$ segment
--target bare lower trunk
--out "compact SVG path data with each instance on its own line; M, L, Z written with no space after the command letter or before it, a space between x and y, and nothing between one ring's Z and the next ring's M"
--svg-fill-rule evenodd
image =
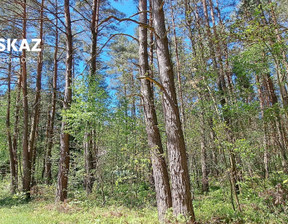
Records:
M14 157L16 176L15 175L16 179L15 180L18 186L18 161L20 161L21 160L17 158L18 140L19 134L19 114L20 110L21 92L22 76L21 71L18 76L17 90L16 92L17 96L16 97L15 112L14 119L15 117L14 126L14 131L12 140L12 144ZM19 163L19 168L21 172L21 163Z
M31 173L31 187L35 186L37 184L36 179L36 175L35 177L36 171L36 167L37 151L37 147L35 144L34 147L32 151L32 158ZM37 135L38 129L38 125L36 128L36 136L35 136L37 139L38 135L37 137L38 133Z
M280 154L282 158L282 163L283 171L288 174L288 160L287 153L286 149L287 145L286 131L283 127L282 120L278 103L278 99L276 94L274 84L270 76L270 74L265 74L265 79L266 89L268 90L269 98L269 99L271 106L274 106L274 116L273 120L275 128L275 135L277 136L275 139L277 144L279 148Z
M264 166L265 178L268 179L269 175L269 170L268 153L268 148L267 144L268 144L267 134L267 130L264 111L265 110L264 106L265 106L263 93L261 87L263 86L260 84L260 80L258 75L257 74L256 78L258 85L258 95L260 102L261 115L264 128L263 127L264 132L263 141L264 149L264 153L263 158Z
M93 186L95 178L94 175L94 157L92 152L93 148L92 136L90 132L87 131L85 134L84 141L84 147L85 165L85 173L86 171L84 182L87 194L93 193L92 192Z
M206 150L207 146L205 135L205 120L204 113L205 112L201 111L200 119L201 119L200 131L201 137L201 144L200 142L201 150L201 161L202 179L202 192L208 192L209 190L208 174L207 169L207 154Z
M218 159L219 157L217 149L215 145L215 133L213 129L213 120L210 116L208 123L209 121L210 133L210 139L211 145L210 147L212 151L212 159L213 163L212 170L215 176L218 176L220 171L219 170L218 163Z

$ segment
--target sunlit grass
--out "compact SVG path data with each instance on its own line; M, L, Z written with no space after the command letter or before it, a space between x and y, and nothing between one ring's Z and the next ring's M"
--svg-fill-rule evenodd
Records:
M151 224L158 223L157 214L157 209L148 203L140 207L129 208L118 201L114 199L105 205L101 204L101 196L93 195L86 197L85 191L77 191L71 192L69 200L64 203L54 203L55 186L46 187L41 185L32 193L32 199L29 203L24 200L24 196L20 193L11 197L9 193L9 184L6 182L0 184L0 224L35 224L41 223L50 224L57 223L61 224L88 223L102 223L104 224L115 223L131 224L135 223ZM220 187L221 184L215 182L206 196L196 191L194 197L194 208L196 217L198 223L255 223L288 223L287 207L273 207L265 198L259 197L259 192L265 192L265 189L259 186L253 189L249 186L242 186L242 191L239 196L242 212L234 211L230 199L229 187ZM177 223L172 219L170 223ZM273 189L273 186L267 186L268 188Z

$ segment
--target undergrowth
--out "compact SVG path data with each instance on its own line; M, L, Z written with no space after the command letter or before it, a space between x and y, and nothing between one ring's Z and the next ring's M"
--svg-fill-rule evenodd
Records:
M9 184L5 179L0 185L0 224L26 224L43 223L47 224L97 223L136 223L150 224L157 223L157 210L154 203L150 200L138 199L138 203L133 208L132 204L126 203L122 196L118 201L116 195L109 197L107 196L103 204L103 194L97 192L87 197L84 191L80 190L73 190L69 195L69 199L64 203L54 203L55 186L48 186L40 185L33 189L32 194L32 201L26 202L23 194L19 193L13 196L9 192ZM246 177L245 181L241 182L241 192L239 196L241 207L241 212L237 210L235 211L231 203L229 187L220 183L211 181L210 192L205 195L195 189L194 194L194 207L197 223L235 223L239 224L244 223L288 223L287 206L287 177L281 174L276 174L265 182L258 177L250 178ZM173 218L172 213L167 215L171 223L186 223L180 218ZM145 189L144 193L140 192L137 197L147 197L147 194L154 194ZM123 192L127 190L125 185ZM108 190L105 194L109 195ZM119 188L118 193L122 191ZM142 201L141 206L139 201Z

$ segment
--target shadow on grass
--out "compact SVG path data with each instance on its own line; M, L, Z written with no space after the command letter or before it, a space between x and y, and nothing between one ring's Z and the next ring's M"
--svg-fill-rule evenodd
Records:
M27 204L32 200L27 200L26 198L21 195L0 195L0 208L2 207L6 207L11 208L9 207L16 206L26 204Z
M215 186L211 185L210 187L210 191L215 191L220 189L222 187L218 186Z

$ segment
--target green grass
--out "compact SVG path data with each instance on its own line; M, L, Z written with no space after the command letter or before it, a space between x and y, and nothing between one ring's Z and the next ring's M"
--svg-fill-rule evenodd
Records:
M11 223L20 224L25 223L30 224L39 223L48 224L81 223L141 223L157 223L157 217L154 211L144 210L140 211L130 210L125 208L119 207L108 207L102 208L96 207L88 209L81 208L77 206L69 204L56 205L52 203L40 202L33 202L28 205L20 205L16 207L6 208L0 208L0 223L6 224Z
M156 208L131 209L121 206L113 205L115 206L100 207L95 204L94 201L84 200L80 200L76 198L72 199L65 203L55 203L53 193L55 191L50 188L44 187L41 189L41 193L33 197L29 203L25 202L23 195L19 194L15 196L8 195L8 185L1 184L0 203L0 223L5 224L75 224L79 223L83 224L94 223L116 224L121 223L144 223L151 224L158 223Z
M157 218L157 210L150 203L144 204L141 207L129 208L119 201L114 200L103 207L100 195L92 195L87 198L83 191L77 191L71 192L69 200L65 203L54 203L54 196L55 189L53 187L39 186L39 190L33 194L32 200L28 203L24 200L23 194L18 194L12 197L9 193L9 184L6 182L0 184L0 224L34 224L38 223L51 224L104 223L102 224L125 223L138 223L149 224L158 223ZM264 192L268 189L273 189L273 185L269 185L264 188L254 184L254 188L249 185L243 185L240 200L242 212L235 212L231 206L229 188L216 183L215 182L210 191L207 195L200 194L200 192L195 191L194 205L195 213L198 223L233 223L237 224L244 223L265 223L269 224L288 223L287 206L281 206L279 207L271 205L272 198L259 196L259 192ZM174 220L169 223L176 223Z

